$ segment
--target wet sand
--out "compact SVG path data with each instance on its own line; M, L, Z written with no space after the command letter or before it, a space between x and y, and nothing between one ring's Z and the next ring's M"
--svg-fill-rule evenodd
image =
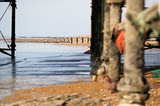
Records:
M72 82L72 84L67 84L51 86L40 87L25 89L17 91L14 92L16 93L12 95L4 98L1 101L0 99L1 104L8 103L25 100L31 100L31 103L38 102L38 97L39 99L39 100L46 99L46 97L50 98L54 97L58 95L62 95L66 94L71 95L75 94L80 98L91 98L89 99L99 98L99 100L102 100L97 104L102 105L106 104L109 106L113 106L117 105L119 100L118 98L118 94L116 93L111 93L111 92L108 87L108 83L100 82L83 82L83 80L78 81ZM145 76L147 77L147 81L148 81L150 85L150 89L149 92L150 96L148 100L146 101L146 105L153 106L158 106L160 103L160 78L151 78L152 74L148 73ZM19 104L24 105L22 102L16 102ZM55 100L55 99L51 100L49 101L52 102ZM78 103L78 101L76 105L80 105ZM88 105L84 103L83 105ZM25 102L25 104L27 103L29 102ZM65 100L67 98L66 96ZM72 100L73 99L69 100L72 101Z

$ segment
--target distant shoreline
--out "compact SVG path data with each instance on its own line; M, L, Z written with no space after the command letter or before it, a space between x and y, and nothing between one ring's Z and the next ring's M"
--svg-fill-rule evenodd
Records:
M56 43L54 44L59 45L74 46L86 46L90 47L91 44L89 43L91 42L87 43L80 43L82 42L76 43L70 43L70 38L77 38L75 37L18 37L20 38L16 38L16 43ZM158 49L160 48L159 43L158 41L154 40L149 40L145 41L145 49L150 49L154 48ZM6 40L7 42L11 42L11 41L8 37ZM79 36L79 38L82 37L89 37L87 36ZM0 38L0 41L4 41L3 38Z
M16 38L16 43L56 43L56 45L60 45L73 46L90 46L90 43L70 43L68 39L70 38L68 37L19 37L21 38ZM11 42L11 40L10 39L6 39L7 42ZM0 41L4 41L1 37L0 40Z

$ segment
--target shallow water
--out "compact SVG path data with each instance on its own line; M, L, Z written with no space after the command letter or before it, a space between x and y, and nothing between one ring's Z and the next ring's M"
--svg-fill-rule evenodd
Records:
M16 59L14 60L10 59L10 57L0 53L0 98L11 94L14 93L14 90L25 89L25 88L34 87L45 86L61 84L70 83L71 81L82 80L88 81L90 78L90 69L91 71L90 64L91 64L90 59L90 55L86 54L82 54L87 50L87 47L77 46L64 46L46 43L17 43L16 52ZM149 68L157 66L160 66L160 50L148 50L146 51L145 52L145 67ZM0 43L0 47L5 47L4 43ZM124 59L122 55L122 59L121 61L122 63Z
M157 67L160 67L160 50L156 49L158 50L154 49L150 49L152 50L145 50L144 53L144 62L145 60L144 68L147 69L153 69ZM124 56L121 57L121 62L124 63Z
M0 85L0 97L6 96L11 94L15 90L27 88L31 87L44 86L60 84L69 83L76 80L82 79L87 81L90 77L90 69L91 71L90 64L91 64L90 59L90 55L86 54L82 54L87 50L87 47L71 46L59 46L54 44L40 43L17 43L16 52L16 59L14 60L10 59L10 57L0 54Z
M144 56L145 60L145 67L149 68L152 67L158 67L156 66L160 67L160 50L146 50L145 53L145 58Z

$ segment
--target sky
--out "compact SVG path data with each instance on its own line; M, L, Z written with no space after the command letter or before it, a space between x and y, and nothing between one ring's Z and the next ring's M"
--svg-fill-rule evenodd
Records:
M62 36L73 36L86 35L90 35L91 23L91 7L90 9L91 4L91 0L17 0L16 21L16 36L20 37L47 36L53 37ZM0 23L0 28L5 36L10 36L11 34L11 7L10 7L2 21ZM2 15L9 3L2 3L1 1L0 6L0 16ZM148 7L150 6L158 0L146 0L146 6ZM124 11L123 14L125 13Z
M86 35L90 35L90 25L91 27L90 20L91 10L90 5L91 7L91 1L89 0L17 0L16 21L16 36L52 36L50 37L59 36L73 36ZM11 6L0 24L0 29L6 36L10 35L11 15ZM0 16L2 15L9 3L2 3L1 1L0 6Z

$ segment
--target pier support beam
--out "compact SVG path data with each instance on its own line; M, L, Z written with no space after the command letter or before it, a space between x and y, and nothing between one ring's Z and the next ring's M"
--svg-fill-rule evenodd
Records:
M103 26L100 30L99 28L99 33L101 30L102 35L101 36L103 35L103 49L99 53L101 54L97 56L101 58L97 58L95 61L94 67L96 67L91 71L95 71L93 73L97 75L98 76L103 76L108 69L108 62L109 64L109 78L111 82L117 82L119 79L119 75L120 61L119 52L117 47L111 38L112 38L112 35L107 32L109 32L113 31L113 29L119 22L120 24L121 16L121 9L124 3L124 0L118 0L114 1L110 0L103 0L101 3L101 14L100 16L101 22ZM94 21L96 20L91 21L94 23L91 24L95 24ZM100 48L101 45L96 45ZM92 25L93 27L94 27L94 25ZM94 32L94 31L95 30L91 31ZM92 35L94 35L93 32ZM102 29L103 27L103 31ZM93 39L95 39L94 37ZM94 11L93 12L94 14Z
M103 35L102 31L103 32L104 16L104 0L92 0L92 9L91 24L91 50L92 54L91 56L91 60L93 63L91 73L93 75L94 79L93 81L95 81L97 76L97 71L99 68L101 64L101 62L100 58L103 48Z
M140 33L137 31L137 27L133 26L132 22L127 18L125 21L125 53L124 74L124 78L122 78L118 84L118 89L120 97L120 103L126 103L133 104L135 103L140 104L144 104L144 103L148 96L148 92L149 86L144 77L143 67L144 65L144 49L143 51L144 45L144 38L142 37L140 37ZM144 0L127 0L127 10L126 15L129 14L134 17L135 17L133 13L139 13L143 10L144 6Z
M11 33L12 31L11 35L12 33L11 38L11 58L14 59L15 57L15 46L16 48L15 39L15 35L16 37L15 32L15 16L16 4L16 0L12 0L12 5L11 3L12 9L12 26L11 30L12 28Z
M108 41L109 45L109 66L108 73L109 81L111 84L110 88L114 90L116 89L116 83L119 81L120 77L120 54L118 50L118 48L112 38L112 35L110 35L110 37ZM114 27L118 24L120 23L121 19L121 11L122 13L121 9L124 3L124 1L122 0L113 1L109 0L107 2L110 6L110 31L113 31Z
M102 34L103 32L103 49L100 59L101 57L101 61L105 61L108 62L109 61L109 57L107 56L109 56L108 45L108 41L110 37L108 33L110 30L110 8L108 3L107 5L107 0L104 0L104 22L103 29Z
M103 5L102 3L103 7L103 11L104 17L103 15L104 19L103 28L102 32L103 36L103 48L100 58L101 64L98 70L97 69L98 77L99 75L102 79L103 78L107 76L105 75L107 70L108 70L109 56L109 42L108 42L110 39L110 35L108 33L110 30L110 7L108 3L107 4L107 0L103 0Z
M92 53L95 57L99 57L101 53L102 49L102 41L103 43L102 38L103 22L103 20L102 5L101 5L103 0L92 0L92 9L91 24L91 49Z

